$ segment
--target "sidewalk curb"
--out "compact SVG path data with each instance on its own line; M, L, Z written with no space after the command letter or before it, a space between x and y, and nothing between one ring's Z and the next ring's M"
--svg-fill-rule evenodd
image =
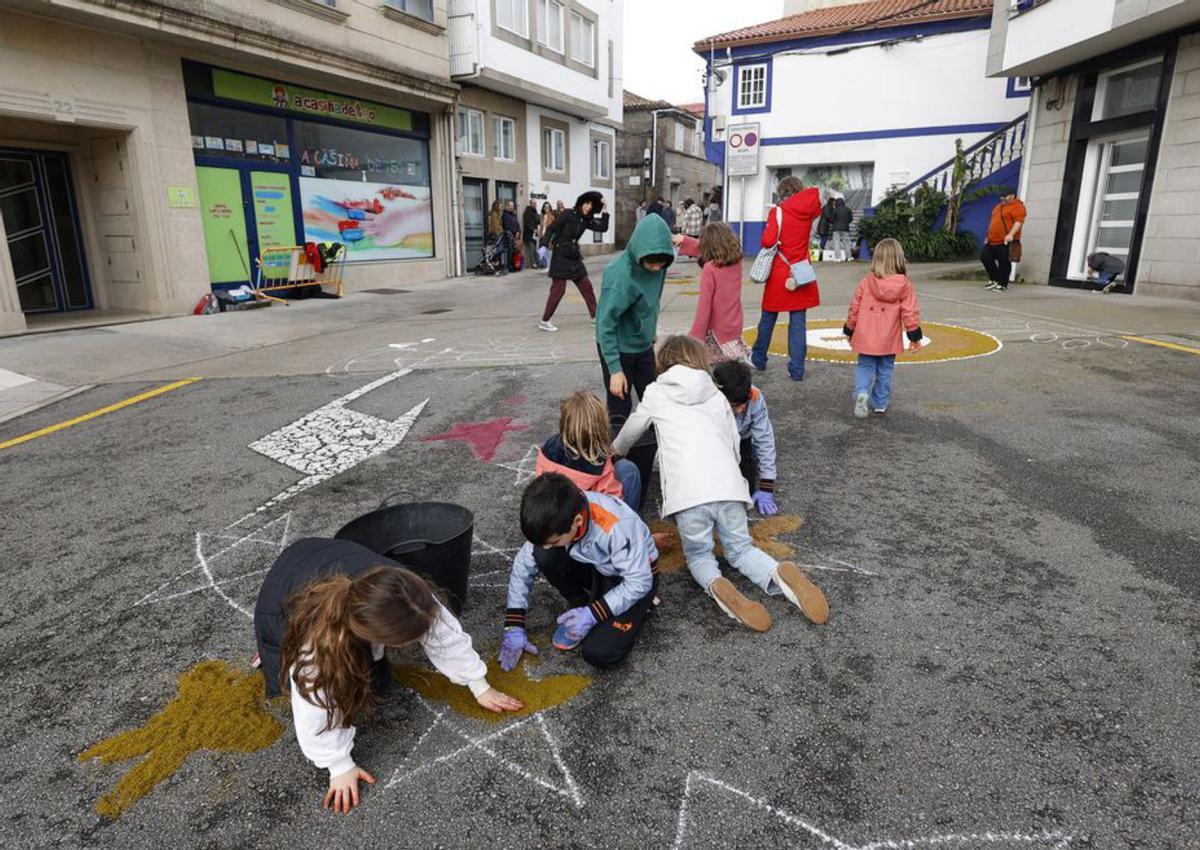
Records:
M14 412L0 415L0 424L6 423L20 417L37 411L91 389L98 385L92 384L83 384L66 390L56 395L33 403Z

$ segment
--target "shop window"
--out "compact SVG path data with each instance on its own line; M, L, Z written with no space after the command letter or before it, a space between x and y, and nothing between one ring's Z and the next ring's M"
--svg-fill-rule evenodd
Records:
M761 109L765 107L767 102L767 65L763 64L742 66L738 69L737 106L739 110Z
M563 53L563 18L564 8L562 3L557 0L538 0L538 40L541 44L558 53Z
M572 58L589 67L594 67L594 52L595 24L590 20L575 12L571 13L571 54Z
M481 111L461 107L458 111L458 145L460 154L484 157L484 119Z
M566 134L562 130L554 128L543 128L542 140L543 169L550 172L561 173L566 172Z
M1150 111L1156 108L1163 66L1162 57L1157 57L1150 60L1099 75L1097 85L1092 120L1096 121L1115 118Z
M386 5L405 13L429 21L433 21L433 5L432 0L385 0Z
M193 147L198 154L217 157L283 163L290 161L290 151L288 147L286 122L283 118L205 104L189 103L188 108Z
M522 37L528 37L526 4L526 0L495 0L496 22L498 26Z
M508 161L516 161L516 135L515 120L506 117L498 116L493 119L493 155L496 159Z
M609 141L595 138L592 142L592 176L595 180L606 181L611 180L611 146Z

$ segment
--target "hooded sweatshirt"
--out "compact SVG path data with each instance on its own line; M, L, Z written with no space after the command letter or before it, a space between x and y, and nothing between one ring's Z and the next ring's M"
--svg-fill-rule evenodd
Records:
M556 434L547 439L538 451L535 468L535 477L548 472L563 474L582 490L603 493L618 499L623 499L623 486L616 477L612 458L605 458L601 465L590 464L587 460L571 453L564 444L560 435Z
M660 478L662 486L662 516L669 516L698 505L727 501L751 503L748 486L740 471L740 439L731 406L707 372L677 364L659 376L656 382L649 385L638 407L629 418L614 442L614 452L624 455L652 423L655 427L659 449Z
M619 355L640 353L653 348L662 291L667 267L655 272L647 271L640 263L641 259L654 255L675 256L670 231L661 216L647 215L636 227L624 252L608 263L604 270L596 320L596 337L602 356L611 374L623 372Z
M851 334L851 347L858 353L868 355L897 355L903 352L902 331L907 331L910 341L921 340L920 317L914 288L906 275L898 274L881 278L869 273L859 284L849 309L846 328Z

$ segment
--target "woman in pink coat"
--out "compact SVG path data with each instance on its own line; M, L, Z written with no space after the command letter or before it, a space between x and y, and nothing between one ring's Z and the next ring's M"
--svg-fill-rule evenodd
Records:
M913 352L919 350L923 336L915 291L906 274L906 263L902 247L895 239L882 239L875 247L870 273L860 282L852 301L843 331L849 337L852 349L859 354L855 372L854 415L858 418L867 418L869 402L877 414L885 413L891 394L895 359L903 350L903 334L906 330Z
M788 375L795 381L803 381L806 355L806 310L820 305L819 285L814 281L794 289L787 288L791 278L790 266L794 263L809 259L809 243L812 226L822 213L819 192L816 188L805 189L799 178L789 176L780 181L777 191L781 201L769 211L761 243L765 249L779 242L779 249L763 294L762 312L750 361L760 371L766 370L768 350L779 313L789 312L788 341ZM782 233L777 220L777 207L782 213Z

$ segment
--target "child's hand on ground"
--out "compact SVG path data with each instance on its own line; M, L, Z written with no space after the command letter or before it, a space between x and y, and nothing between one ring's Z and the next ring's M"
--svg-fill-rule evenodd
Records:
M376 781L374 777L366 771L356 766L350 770L336 776L330 776L329 788L324 798L322 809L329 809L332 801L333 810L338 813L349 813L351 808L359 806L360 798L358 784L360 780L372 785Z
M626 378L623 373L617 373L611 376L609 384L609 390L614 397L625 399L628 389L628 383Z
M524 704L519 700L493 688L490 688L476 697L478 704L488 710L498 713L506 711L519 711L524 708Z
M510 671L517 666L523 653L527 652L534 655L538 654L538 648L528 640L526 632L523 628L513 627L505 630L502 637L498 658L502 669L506 672Z
M758 513L763 516L773 516L779 514L779 509L774 499L773 493L766 491L758 490L752 496L752 500Z
M567 611L557 618L557 623L565 628L569 636L574 640L581 640L598 622L589 606L581 606Z

